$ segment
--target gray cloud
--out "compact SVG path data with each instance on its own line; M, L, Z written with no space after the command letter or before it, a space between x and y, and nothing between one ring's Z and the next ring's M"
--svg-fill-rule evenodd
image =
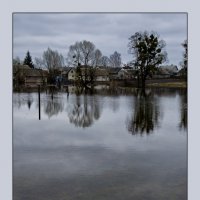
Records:
M168 53L169 63L178 64L182 59L183 47L182 49L181 44L187 37L187 15L180 13L174 13L140 14L129 13L119 14L114 13L108 14L103 13L95 14L74 14L70 13L62 14L51 14L47 13L41 14L26 14L14 14L13 27L13 39L14 57L18 56L23 59L27 50L30 50L32 57L37 57L42 55L43 51L49 47L57 50L66 57L69 46L77 41L88 40L94 43L103 53L103 54L108 56L116 50L121 53L123 62L131 61L131 55L129 55L127 46L129 37L137 31L154 31L159 34L161 39L165 40L167 45L166 49Z

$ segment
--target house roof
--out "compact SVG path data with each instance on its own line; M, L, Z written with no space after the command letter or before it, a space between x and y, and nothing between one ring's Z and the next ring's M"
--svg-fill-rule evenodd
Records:
M94 69L95 75L96 76L108 76L109 74L109 70L107 69L96 68L90 67L83 67L83 66L79 69L81 70L81 74L84 75L85 73L85 72L89 74L90 73L90 69ZM69 70L73 69L75 68L72 68Z
M134 75L135 74L135 70L131 69L133 68L129 69L131 68L125 69L124 68L120 70L119 73L122 73L126 75Z
M24 75L27 77L37 77L46 76L49 74L44 71L40 69L28 69L24 71Z
M178 72L178 69L176 65L164 65L166 66L161 66L158 68L163 69L169 72L173 73L174 72Z
M16 76L19 73L24 76L29 77L34 77L32 76L37 77L46 76L48 75L48 71L40 69L35 69L31 68L27 65L14 65L13 68L13 72Z
M109 71L105 69L97 69L95 73L96 76L108 76L109 75Z
M72 68L73 67L63 67L62 71L67 74Z
M109 68L109 74L116 74L123 68L118 67L114 68L110 67L112 68Z
M158 70L156 74L163 75L170 75L170 74L169 70L168 70L164 68L160 68L162 67L158 68Z
M16 73L20 70L24 70L31 69L28 65L13 65L13 73Z

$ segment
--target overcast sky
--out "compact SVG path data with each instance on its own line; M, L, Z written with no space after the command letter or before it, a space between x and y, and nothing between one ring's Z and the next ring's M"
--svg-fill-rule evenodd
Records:
M183 48L181 44L187 37L187 15L182 13L172 14L168 13L162 14L146 14L142 13L138 14L118 14L72 14L45 14L26 14L14 14L13 27L13 43L14 57L18 56L23 60L28 49L29 50L33 59L36 57L41 57L43 52L49 47L62 53L66 59L69 47L77 41L88 40L94 43L96 47L102 51L103 55L110 56L114 51L118 51L121 55L123 63L130 62L132 58L128 51L128 38L136 32L145 30L150 31L155 31L160 35L160 39L166 40L166 50L168 54L168 64L174 64L179 65L179 62L182 60Z

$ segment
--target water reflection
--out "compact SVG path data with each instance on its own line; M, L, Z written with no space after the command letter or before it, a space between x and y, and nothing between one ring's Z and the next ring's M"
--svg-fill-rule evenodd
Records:
M44 113L50 118L55 115L58 115L58 113L63 111L64 107L64 104L61 98L52 98L52 96L48 95L47 94L47 99L48 100L44 101Z
M187 128L187 90L184 90L180 92L180 121L179 125L180 129L182 129L186 130Z
M187 130L187 91L183 89L163 89L159 88L155 89L147 89L144 91L132 88L113 88L103 87L105 88L83 91L74 87L72 88L67 88L68 93L60 93L57 91L41 93L41 108L43 111L42 115L50 118L53 116L57 116L59 113L66 112L66 118L77 127L81 127L84 128L92 126L94 122L99 120L104 109L108 106L112 113L118 113L123 106L120 101L121 96L127 96L127 100L131 102L128 109L127 116L125 120L125 125L128 132L134 135L137 134L149 134L153 132L155 127L158 126L164 114L162 111L163 106L160 103L162 98L175 98L178 96L179 100L179 121L176 125L182 129ZM13 106L19 109L26 104L28 110L35 109L33 103L38 110L38 93L15 93L13 100ZM128 115L131 110L132 113Z
M163 200L168 199L187 200L187 138L185 134L181 134L184 130L179 128L180 122L186 115L181 112L185 106L185 93L180 90L147 90L143 93L137 89L121 89L113 91L105 89L96 91L92 94L54 93L52 98L52 93L41 93L41 102L42 120L38 121L38 93L17 93L13 95L13 194L14 200L23 199L33 200L37 199L62 200L78 199L85 200L93 199L98 200L144 199ZM148 137L137 137L129 134L152 134Z
M33 102L32 95L30 94L28 94L27 103L27 105L30 111L31 106Z
M127 128L130 133L134 135L139 133L141 135L145 133L148 134L152 132L153 132L155 126L159 126L158 125L160 114L160 109L158 99L152 92L153 91L147 91L139 90L135 92L134 101L133 112L132 116L127 118Z
M95 96L83 95L85 96L76 95L75 98L75 102L71 105L68 106L67 110L70 123L72 123L77 127L83 127L83 128L91 126L93 124L94 120L98 120L100 117L101 112L100 107L102 110L102 108L98 99L98 96L94 95Z

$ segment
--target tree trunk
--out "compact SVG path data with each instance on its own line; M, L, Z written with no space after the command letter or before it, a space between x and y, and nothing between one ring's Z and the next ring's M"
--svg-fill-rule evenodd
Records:
M140 88L140 79L138 74L137 79L137 87Z
M146 80L144 76L142 76L142 89L145 89L146 83L145 85L145 80Z

